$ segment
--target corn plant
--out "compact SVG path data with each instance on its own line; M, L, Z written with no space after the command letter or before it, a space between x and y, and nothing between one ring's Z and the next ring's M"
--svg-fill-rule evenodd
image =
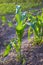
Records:
M40 44L41 40L42 42L43 32L43 19L38 18L39 16L38 17L36 16L37 17L30 15L29 16L29 21L31 22L26 24L30 26L30 27L33 31L32 32L34 33L34 37L35 43ZM30 32L27 33L29 34ZM41 15L41 17L42 17L42 16ZM32 34L30 34L30 35L31 35Z
M23 58L21 54L21 49L22 39L25 27L26 27L26 19L27 15L26 17L26 12L21 12L21 7L20 6L16 6L16 13L15 17L16 21L16 28L15 26L16 34L17 38L12 40L8 46L7 47L3 55L4 57L8 55L12 47L12 45L15 49L17 53L17 57L23 62L24 59L21 58ZM12 26L12 24L8 22L8 26L9 25ZM10 25L10 24L11 24L11 25Z

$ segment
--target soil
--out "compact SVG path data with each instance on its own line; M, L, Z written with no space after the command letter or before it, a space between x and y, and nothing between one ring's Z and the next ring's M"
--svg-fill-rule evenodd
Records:
M23 65L43 65L43 43L41 46L35 45L37 46L32 46L32 42L31 40L33 40L32 38L29 42L27 39L24 44L22 42L22 48L21 46L22 53L24 56L26 60L25 64ZM4 57L4 59L1 55L0 58L0 65L21 65L19 61L18 63L16 59L17 54L16 53L14 48L13 51L12 49L8 56ZM2 48L3 52L1 51L0 55L2 53L4 52L4 51Z

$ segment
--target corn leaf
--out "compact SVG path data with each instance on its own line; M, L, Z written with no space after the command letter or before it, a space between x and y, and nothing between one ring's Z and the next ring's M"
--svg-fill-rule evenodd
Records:
M12 46L11 45L10 43L6 48L3 55L4 57L8 55L10 51Z
M13 23L10 21L8 21L8 25L9 27L13 27Z
M2 24L3 26L6 22L7 21L5 16L2 16L1 20L2 18Z

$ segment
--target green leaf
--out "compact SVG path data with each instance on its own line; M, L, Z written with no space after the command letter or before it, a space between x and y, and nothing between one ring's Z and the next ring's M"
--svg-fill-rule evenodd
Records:
M13 27L13 23L10 21L9 20L8 25L9 27Z
M20 15L18 14L16 14L15 17L17 23L18 23L22 20L20 20Z
M28 34L28 38L29 40L32 33L33 32L31 27L29 27Z
M2 24L3 26L6 22L7 21L5 16L2 16L1 20L2 18Z
M20 13L21 9L20 5L17 5L16 8L16 14Z
M8 55L10 51L12 46L11 45L10 43L6 48L3 55L4 57Z

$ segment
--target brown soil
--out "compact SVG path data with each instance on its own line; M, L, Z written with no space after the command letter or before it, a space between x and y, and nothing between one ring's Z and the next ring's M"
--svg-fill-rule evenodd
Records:
M32 43L33 42L26 40L24 44L22 44L22 49L21 47L22 51L23 55L24 54L26 61L24 65L43 65L43 44L40 46L36 45L38 46L32 46L31 42ZM21 65L19 61L18 63L16 60L16 55L17 55L14 49L12 50L11 51L8 56L4 58L0 56L0 65ZM31 40L32 40L32 39L31 38ZM29 43L28 44L28 42L29 42Z

